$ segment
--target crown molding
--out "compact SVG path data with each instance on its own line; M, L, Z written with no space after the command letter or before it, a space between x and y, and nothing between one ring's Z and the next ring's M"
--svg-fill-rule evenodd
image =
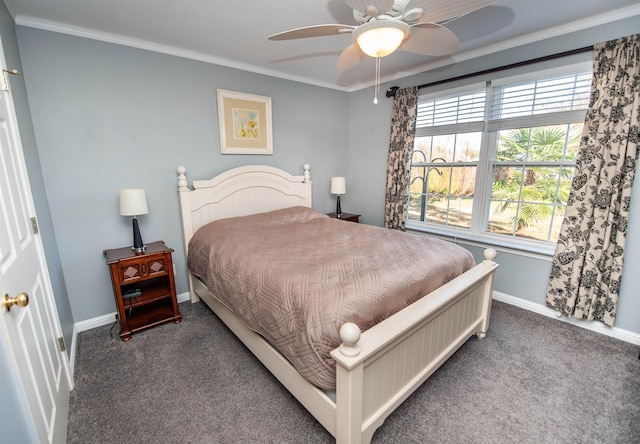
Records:
M268 69L255 65L240 62L195 51L191 51L186 49L105 32L71 25L60 22L22 15L17 15L15 19L16 25L53 32L105 42L188 59L222 66L249 72L275 77L326 88L347 91L346 89L324 82L315 81L306 77L291 75L275 70Z
M373 86L373 82L362 82L357 85L349 87L344 87L253 65L181 48L70 25L63 23L18 14L14 19L16 25L54 32L116 44L218 65L259 74L270 76L326 88L348 92L353 92ZM491 54L574 32L581 31L589 28L640 15L640 4L638 4L573 22L549 28L545 30L532 33L491 45L442 58L420 65L413 69L386 75L381 78L381 83L394 82L402 78L422 73L464 61L486 56ZM11 0L4 0L5 4L11 5Z
M518 37L495 44L472 50L435 60L419 66L412 70L403 72L401 76L394 76L383 77L382 82L392 82L404 77L418 74L437 69L457 63L482 57L495 53L511 49L551 38L557 37L591 28L597 26L640 15L640 4L611 11L600 15L550 28Z

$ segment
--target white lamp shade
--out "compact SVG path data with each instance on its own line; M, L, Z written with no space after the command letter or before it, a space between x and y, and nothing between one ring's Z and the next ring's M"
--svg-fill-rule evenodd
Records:
M120 215L125 216L137 216L149 213L145 191L144 189L136 188L120 189Z
M397 50L404 40L410 33L410 27L406 23L396 20L373 20L358 27L354 32L353 37L362 51L367 55L371 57L384 57L392 53Z
M331 194L334 194L341 195L346 193L346 178L344 177L332 177L331 180L331 191L330 189Z

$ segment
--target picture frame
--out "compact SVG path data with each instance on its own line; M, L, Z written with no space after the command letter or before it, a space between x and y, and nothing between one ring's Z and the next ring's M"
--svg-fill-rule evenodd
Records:
M218 89L217 97L220 143L220 154L252 154L273 155L271 98L269 97Z

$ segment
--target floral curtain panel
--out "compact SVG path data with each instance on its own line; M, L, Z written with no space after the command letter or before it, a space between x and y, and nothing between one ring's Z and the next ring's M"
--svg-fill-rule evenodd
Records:
M391 123L391 130L387 169L384 227L389 228L405 231L405 216L407 209L407 189L409 177L410 158L413 148L417 112L418 92L418 87L410 87L396 91L394 99Z
M547 305L561 315L589 320L598 320L610 326L614 324L623 265L631 190L638 158L638 147L640 140L640 34L594 45L594 73L590 103L585 122L571 190L552 264L552 269L547 291Z

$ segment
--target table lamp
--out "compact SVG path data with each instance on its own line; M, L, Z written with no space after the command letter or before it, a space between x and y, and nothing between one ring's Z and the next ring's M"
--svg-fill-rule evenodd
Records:
M346 181L345 177L331 177L331 188L330 190L331 194L337 195L337 199L336 216L338 218L342 218L342 214L340 202L340 195L346 193Z
M132 249L137 253L142 253L145 249L141 236L137 219L137 216L149 213L145 191L146 190L137 188L120 189L120 215L125 216L132 216L133 224L133 245Z

